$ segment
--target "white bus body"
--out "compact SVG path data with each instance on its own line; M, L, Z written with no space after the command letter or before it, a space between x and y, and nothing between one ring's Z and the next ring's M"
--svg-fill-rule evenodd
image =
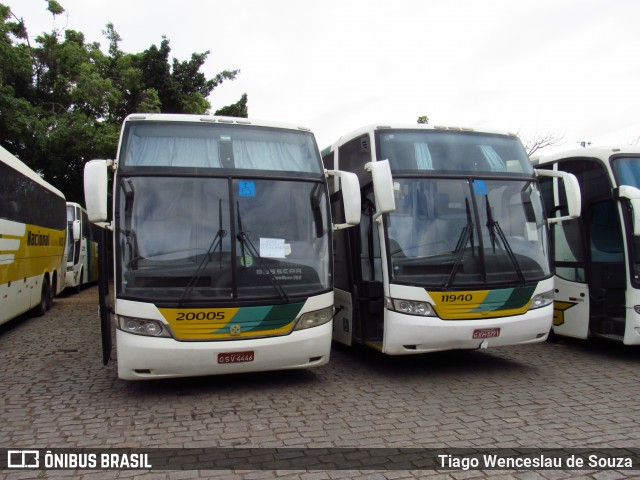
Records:
M582 213L579 218L558 224L552 228L553 262L555 269L555 310L553 332L559 335L584 339L595 337L604 338L630 345L640 345L640 229L637 225L640 218L640 146L612 146L574 149L542 157L537 168L546 169L560 169L576 175L582 191ZM543 195L548 212L561 215L564 211L562 190L552 183L543 184Z
M389 355L414 354L441 350L482 348L544 341L548 336L552 319L553 280L548 253L548 228L540 198L537 177L517 136L500 132L412 125L382 126L371 125L350 133L322 152L325 168L336 168L358 174L362 193L362 214L359 228L337 233L334 241L336 313L333 336L336 341L349 345L356 343L369 346ZM396 209L380 216L379 207L381 201L376 180L369 172L373 166L387 159L392 172ZM551 173L565 179L573 193L572 215L577 215L576 182L566 175Z
M66 250L66 288L71 288L78 292L87 284L98 282L98 247L97 240L94 235L94 230L99 227L90 223L85 209L77 203L67 202L67 222L68 226Z
M114 317L118 355L118 377L125 379L146 379L314 367L329 361L333 311L333 284L331 246L332 230L326 177L340 177L346 202L354 212L340 228L359 218L359 189L355 175L324 171L313 135L308 129L249 119L188 115L142 114L128 116L123 125L116 161L92 160L85 168L86 203L90 221L101 222L107 219L106 189L108 164L113 172L113 220L115 291ZM103 340L108 344L109 328L103 325Z
M4 148L0 147L0 325L35 307L37 314L42 315L51 307L53 297L64 288L64 267L63 258L66 228L65 197L61 192L46 182L42 178Z

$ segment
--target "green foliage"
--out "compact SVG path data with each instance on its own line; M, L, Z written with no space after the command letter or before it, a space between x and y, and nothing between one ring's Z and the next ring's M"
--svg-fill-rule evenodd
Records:
M417 123L420 124L428 124L429 122L428 116L419 116L417 120Z
M0 2L0 144L13 153L66 194L68 200L84 203L82 181L84 164L91 158L115 158L120 125L128 114L157 112L205 114L212 109L208 99L214 89L226 80L234 80L240 70L225 70L210 80L200 71L210 52L193 53L188 61L170 60L170 41L163 37L159 47L154 44L141 53L124 53L119 46L121 38L111 23L107 23L103 34L108 42L108 50L105 54L98 43L87 43L84 33L72 30L44 32L34 39L29 36L25 22ZM221 109L216 114L247 117L247 94L237 102ZM55 17L65 11L57 0L47 0L47 10Z

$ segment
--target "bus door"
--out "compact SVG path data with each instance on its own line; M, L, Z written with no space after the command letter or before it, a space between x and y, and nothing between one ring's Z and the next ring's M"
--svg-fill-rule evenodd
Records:
M590 297L589 293L590 289L587 280L587 271L584 253L583 230L581 219L574 219L551 225L551 232L553 239L553 259L555 270L554 286L555 290L554 301L553 331L558 334L571 337L586 339L589 335Z
M372 219L375 211L373 188L371 184L363 190L361 218L359 227L334 231L334 275L335 285L334 296L335 310L333 326L333 339L346 345L357 343L365 344L379 350L383 347L384 295L378 224ZM338 202L332 203L333 212L338 212L342 209Z
M384 325L384 294L382 264L380 250L380 236L379 232L380 224L374 221L374 215L376 211L373 188L373 184L369 184L363 191L361 202L362 208L360 227L351 229L353 258L357 263L354 267L353 290L354 334L361 342L379 350L383 349Z
M554 280L554 300L553 331L560 335L584 339L588 338L589 334L590 300L590 289L587 279L589 274L587 261L583 217L550 224L550 231L552 242L552 256L555 275ZM541 177L540 182L543 199L549 217L557 217L566 215L566 194L562 184L549 177Z
M588 277L590 296L590 321L591 333L595 335L610 336L619 339L624 336L625 328L625 316L626 272L623 234L617 202L613 198L591 204L584 214L584 218L589 249L591 273Z

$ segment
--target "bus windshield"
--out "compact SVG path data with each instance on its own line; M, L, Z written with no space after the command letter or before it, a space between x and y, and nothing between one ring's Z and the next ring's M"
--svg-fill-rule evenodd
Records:
M231 169L310 173L319 174L323 172L313 136L310 132L286 130L272 128L190 122L146 121L142 122L128 121L125 126L120 154L120 167L124 170L147 170L152 167L155 172L162 168L203 169Z
M472 172L525 174L531 177L533 170L525 151L517 137L482 133L438 130L377 130L378 159L388 159L393 173L411 172Z
M396 210L388 215L386 219L392 277L395 282L435 288L449 288L535 282L550 276L546 224L537 184L531 181L457 178L448 179L412 178L395 178Z
M121 176L117 188L120 228L116 234L120 245L118 295L124 297L185 303L210 300L255 299L272 297L284 301L290 296L302 296L329 290L330 282L328 203L326 192L321 182L278 179L238 179L201 177Z
M626 185L640 188L640 157L618 157L613 160L612 165L613 169L618 185Z

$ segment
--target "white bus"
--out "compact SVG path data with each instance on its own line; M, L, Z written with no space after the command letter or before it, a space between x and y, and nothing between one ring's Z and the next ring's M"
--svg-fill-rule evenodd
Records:
M606 338L630 345L640 345L640 147L636 146L594 147L574 149L540 158L539 168L564 170L576 175L582 191L582 213L579 218L557 225L552 229L553 261L555 269L555 311L553 331L559 335L584 339L595 337ZM549 215L561 215L565 212L562 200L557 197L563 193L557 186L543 184L543 194Z
M66 252L66 288L74 289L77 293L86 285L98 281L98 245L95 230L100 227L89 222L86 210L81 205L71 202L67 202L67 222L68 226Z
M46 182L36 173L5 149L0 146L0 325L33 308L38 315L42 315L52 306L52 300L64 287L64 267L63 258L66 228L65 197L61 192Z
M541 201L537 177L518 138L507 133L422 125L370 125L348 134L322 152L325 167L357 173L361 186L362 206L360 227L339 232L334 239L336 300L337 315L334 319L334 340L347 345L362 344L390 355L414 354L452 349L471 349L545 341L552 323L553 278L550 266L547 223ZM369 170L373 164L388 160L392 172L395 210L382 216L379 211L382 200ZM550 173L565 179L572 192L571 215L578 215L579 193L575 180L562 173Z
M146 379L313 367L327 363L330 353L333 310L332 231L326 176L340 176L348 210L345 226L359 221L359 189L355 175L324 171L314 135L306 128L241 118L160 114L140 114L127 116L122 127L116 161L94 160L85 166L85 199L90 222L107 221L107 166L113 171L113 225L115 286L114 316L116 327L118 374L121 379ZM109 356L109 308L102 309L105 362ZM106 295L100 295L104 307Z

